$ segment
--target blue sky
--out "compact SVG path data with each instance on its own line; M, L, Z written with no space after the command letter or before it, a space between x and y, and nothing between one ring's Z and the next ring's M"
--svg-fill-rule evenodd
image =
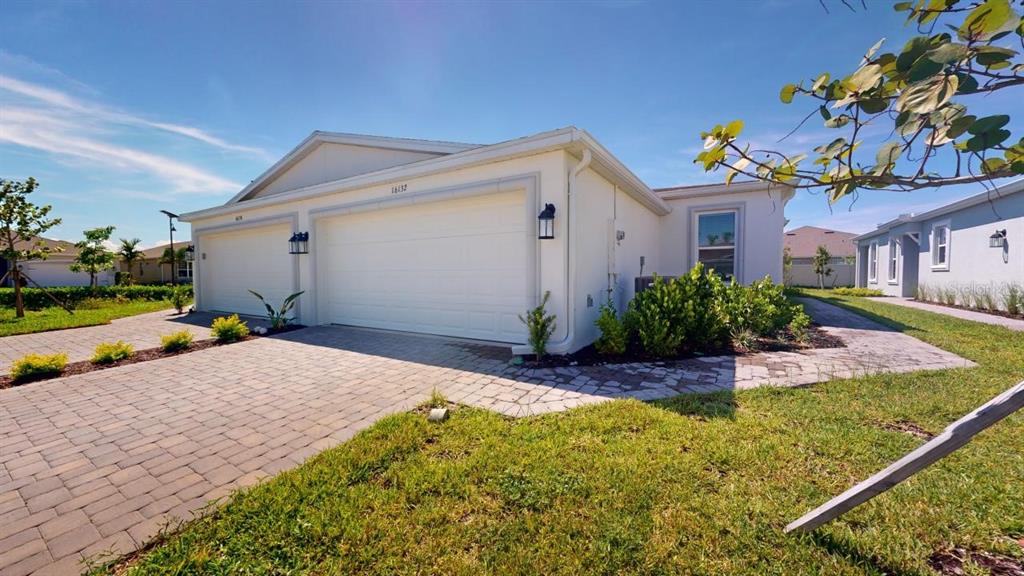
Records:
M589 131L652 187L719 181L723 174L705 174L693 164L701 130L739 118L746 121L746 136L771 145L812 108L798 99L789 107L778 102L780 85L824 72L846 73L856 68L860 54L881 37L895 50L911 32L888 1L868 1L869 10L854 13L829 0L830 14L815 0L773 0L741 2L478 3L206 3L60 3L7 1L0 4L0 178L36 177L42 184L37 200L52 203L65 223L50 236L76 240L84 228L114 224L117 237L141 237L148 246L166 239L166 221L158 209L180 212L221 204L315 129L488 144L572 124ZM786 209L793 226L809 224L861 232L901 212L920 211L979 191L964 187L910 193L864 192L855 204L844 202L830 209L822 197L801 193ZM815 121L784 145L790 150L809 148L832 136ZM995 96L971 106L974 113L1011 111L1015 106L1008 96Z

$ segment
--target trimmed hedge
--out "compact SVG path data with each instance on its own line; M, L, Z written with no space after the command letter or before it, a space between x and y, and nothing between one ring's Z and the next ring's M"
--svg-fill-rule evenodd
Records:
M73 306L84 300L91 298L158 301L170 299L173 292L173 287L169 285L134 285L130 286L100 286L94 290L86 286L61 287L47 288L48 292L66 305ZM23 298L25 306L30 309L39 309L54 306L53 302L42 289L27 287L22 289ZM0 288L0 306L7 307L14 307L14 288ZM188 297L192 297L192 285L180 285L187 286Z

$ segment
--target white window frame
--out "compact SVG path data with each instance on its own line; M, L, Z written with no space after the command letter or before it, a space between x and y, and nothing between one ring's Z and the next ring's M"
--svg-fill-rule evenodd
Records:
M193 263L194 262L187 260L176 261L177 270L175 272L177 280L185 280L192 281L194 272ZM181 274L183 264L185 268L186 274Z
M932 225L930 239L930 247L931 269L934 271L948 271L950 268L951 234L950 224L949 220L945 220L937 222ZM945 260L942 262L938 262L939 246L936 231L941 228L945 230Z
M868 252L868 268L867 272L868 276L868 281L871 283L877 283L877 262L878 242L874 241L869 245Z
M693 210L691 233L691 260L693 267L700 261L699 254L701 249L699 236L700 232L699 225L700 216L710 216L718 214L732 214L734 219L734 233L731 245L717 245L709 249L732 249L734 254L732 277L740 282L740 257L742 209L738 208L706 209ZM710 248L705 246L705 250Z
M890 238L888 245L887 272L887 279L889 284L897 284L899 276L899 255L900 243L894 238Z

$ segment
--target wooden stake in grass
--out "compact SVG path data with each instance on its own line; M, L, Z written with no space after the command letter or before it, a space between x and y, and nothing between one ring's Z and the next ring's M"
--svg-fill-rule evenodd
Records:
M1024 380L1017 384L970 413L951 424L940 434L886 468L808 513L786 526L785 532L800 531L809 532L884 492L916 473L968 443L975 435L1024 407Z

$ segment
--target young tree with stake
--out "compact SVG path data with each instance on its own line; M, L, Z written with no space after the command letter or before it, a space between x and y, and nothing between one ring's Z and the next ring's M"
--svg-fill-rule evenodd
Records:
M73 264L69 268L74 272L87 272L90 276L90 286L94 291L97 287L97 273L112 268L116 260L116 255L106 248L105 244L110 238L114 229L113 225L84 231L85 239L74 244L80 250Z
M59 218L48 218L53 206L37 206L28 200L27 196L36 189L38 184L34 178L30 177L23 182L10 180L0 180L0 258L8 261L10 265L9 274L13 282L15 297L16 318L24 318L24 307L22 289L24 275L20 268L21 263L38 259L46 259L52 250L40 238L43 233L62 222Z

